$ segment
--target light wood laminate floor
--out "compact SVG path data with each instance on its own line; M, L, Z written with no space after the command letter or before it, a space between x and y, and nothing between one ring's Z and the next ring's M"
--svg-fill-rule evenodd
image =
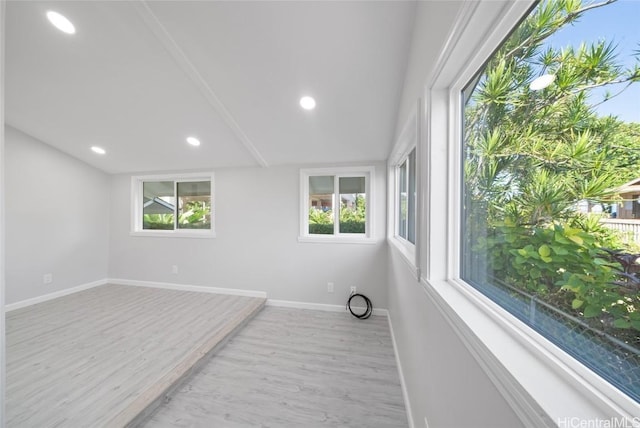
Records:
M266 307L205 364L199 372L185 382L151 418L146 426L150 428L175 427L229 428L244 427L339 427L388 428L408 426L390 332L386 317L372 317L367 320L359 320L346 313L336 313Z
M235 296L116 285L106 285L6 313L7 379L6 403L8 427L86 427L123 426L130 422L159 394L174 381L189 371L192 364L203 357L209 348L224 340L236 328L262 308L265 299Z

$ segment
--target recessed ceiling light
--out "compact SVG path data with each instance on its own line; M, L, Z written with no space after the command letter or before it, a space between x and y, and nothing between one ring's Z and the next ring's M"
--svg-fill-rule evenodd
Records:
M189 137L185 140L191 145L194 146L200 146L201 143L200 142L197 138L193 137Z
M98 146L92 146L91 149L94 153L102 155L106 154L106 150Z
M50 22L57 28L61 31L68 34L75 34L75 28L73 24L64 16L56 12L52 11L48 11L46 15Z
M300 105L303 109L307 110L311 110L315 108L316 104L316 103L315 99L309 96L305 96L300 99Z
M554 74L545 74L540 76L533 80L530 84L530 90L535 91L541 90L551 85L555 81L556 75Z

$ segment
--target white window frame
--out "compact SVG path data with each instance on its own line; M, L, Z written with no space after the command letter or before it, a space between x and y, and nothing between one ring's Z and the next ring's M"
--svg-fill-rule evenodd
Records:
M640 405L460 278L460 242L462 159L462 118L461 91L532 5L532 0L499 4L495 2L470 2L464 5L425 87L427 144L430 155L426 183L438 182L424 190L429 208L427 215L428 222L421 235L427 254L427 274L422 280L425 293L446 319L524 425L533 427L593 423L600 421L626 421L630 427L639 424Z
M416 105L395 144L388 161L388 185L389 203L387 228L388 232L387 240L403 257L409 266L415 278L419 281L421 273L420 269L421 263L420 259L421 241L421 231L426 219L422 203L424 186L421 178L424 172L423 163L422 136L423 104L422 99L418 99ZM400 189L399 176L399 168L406 161L413 150L415 150L415 190L416 194L415 209L415 244L399 235L399 221L400 217L399 208Z
M131 228L130 235L135 236L183 238L215 238L215 199L214 176L214 172L206 172L202 173L164 174L131 176ZM210 181L211 185L211 229L185 229L163 230L155 230L143 229L143 183L155 181L174 181L174 188L181 182Z
M316 168L306 168L300 170L300 228L298 242L335 243L375 243L373 214L375 205L375 192L374 188L375 174L375 166L356 166L354 167ZM338 183L341 177L365 177L366 210L365 234L345 233L340 233L338 220L339 214L339 201L334 200L338 197ZM309 212L309 178L314 176L334 176L334 193L333 210L336 217L334 224L334 235L309 234Z
M414 145L401 159L399 163L395 165L395 187L394 198L395 202L394 223L394 238L398 240L405 246L411 248L415 248L415 244L405 237L400 234L400 224L401 216L400 207L401 187L402 183L406 185L407 191L408 207L412 206L409 200L412 198L410 180L411 174L414 174L414 191L417 184L417 177L416 173L417 165L417 161L415 151L417 147ZM417 200L412 203L414 211L413 216L414 240L418 240L415 235L417 220ZM406 165L406 171L405 183L400 181L401 168ZM410 162L410 154L414 152L414 165L412 170ZM407 236L409 233L411 216L407 216Z

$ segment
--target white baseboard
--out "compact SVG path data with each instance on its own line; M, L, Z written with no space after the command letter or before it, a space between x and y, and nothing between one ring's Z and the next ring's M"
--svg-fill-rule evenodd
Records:
M413 419L409 397L401 361L399 355L393 327L390 315L387 317L391 335L395 358L398 369L403 397L409 426L409 428L414 428L415 426ZM428 428L428 425L425 416L425 423Z
M54 292L28 299L5 305L5 311L7 312L33 305L75 293L102 285L108 284L106 278L101 280L95 281L70 288Z
M225 288L203 286L183 284L148 281L109 278L108 283L112 284L158 288L185 291L189 291L224 294L250 297L267 298L267 293L262 291Z
M267 293L263 291L226 288L148 281L123 279L119 278L109 278L85 284L14 303L5 306L5 311L11 311L85 290L102 285L109 284L147 287L185 291L190 291L233 295L263 298L267 299ZM339 305L268 299L266 305L271 306L315 310L331 312L347 312L346 306ZM388 316L388 309L378 308L374 308L371 314L377 316ZM353 307L354 310L365 309Z
M310 303L304 302L268 299L266 303L267 306L282 307L315 310L331 312L349 312L345 305L339 305L315 303ZM388 309L374 308L371 315L382 316L388 316ZM364 310L366 308L359 308L353 307L354 310L360 309Z

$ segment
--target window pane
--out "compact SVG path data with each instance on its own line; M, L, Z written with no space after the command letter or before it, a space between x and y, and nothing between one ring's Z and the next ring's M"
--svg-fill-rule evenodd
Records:
M552 35L562 27L563 38L578 24L567 3L550 1L540 3L488 62L486 68L463 90L464 126L461 277L488 297L634 399L640 401L640 242L629 242L609 227L614 221L606 218L612 202L626 199L621 189L638 178L638 124L622 120L631 112L621 109L617 118L600 109L618 97L607 94L634 89L619 86L617 82L633 80L629 74L638 64L632 53L620 57L615 40L581 40L588 34L615 34L625 39L616 23L630 12L622 12L609 28L589 28L575 33L577 38L560 42ZM614 15L616 8L638 7L635 2L602 6ZM592 27L606 22L594 20ZM597 11L588 11L582 19Z
M157 182L143 182L143 229L150 229L173 230L174 226L175 199L174 190L174 181L159 181Z
M408 157L408 197L407 234L407 240L415 244L416 224L416 151L414 148Z
M308 219L309 227L308 234L334 234L334 215L333 211L334 189L335 176L311 176L309 179L309 217Z
M340 233L353 233L364 234L366 231L366 190L365 177L339 177L340 206L340 220L339 229Z
M211 181L199 181L197 182L177 182L178 204L179 208L178 213L178 229L211 229Z
M398 169L398 231L398 235L406 239L407 238L408 222L408 188L407 177L408 161L405 161Z
M417 199L416 190L416 149L414 148L409 154L406 159L397 169L398 190L397 209L398 214L397 222L398 236L402 237L410 242L415 244L416 236L416 205Z

